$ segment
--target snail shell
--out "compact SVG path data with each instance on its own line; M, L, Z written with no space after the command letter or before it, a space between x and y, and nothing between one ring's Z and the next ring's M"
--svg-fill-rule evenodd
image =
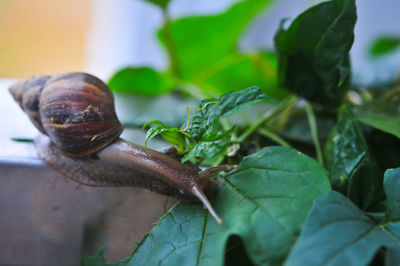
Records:
M42 125L40 118L39 109L39 102L40 94L47 81L52 77L48 75L41 75L19 81L10 87L9 90L12 95L14 99L26 113L32 122L42 133L46 134L45 130Z
M43 133L48 135L53 143L64 152L71 157L83 157L98 151L117 139L122 132L123 128L117 117L115 112L113 95L105 84L99 79L87 73L67 73L52 77L48 76L39 76L19 82L9 89L14 98L20 105L28 115L37 128Z

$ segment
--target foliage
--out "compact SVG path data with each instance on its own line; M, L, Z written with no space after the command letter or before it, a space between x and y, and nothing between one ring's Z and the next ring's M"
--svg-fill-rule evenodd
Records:
M398 265L400 262L399 257L392 254L399 252L399 238L400 240L399 228L400 224L398 219L400 168L392 170L388 170L385 175L385 186L388 202L388 207L386 211L386 218L381 221L375 221L370 217L359 209L347 198L336 192L331 192L325 195L316 201L314 206L303 227L302 232L297 242L294 246L288 258L287 265L367 265L381 246L387 248L386 256L390 256L392 261L390 265ZM320 256L315 256L316 252Z
M281 85L291 91L313 102L321 104L339 105L346 91L350 76L349 55L349 51L352 45L354 37L353 29L356 21L356 9L354 0L336 0L319 4L309 9L300 15L295 19L287 30L283 30L283 24L275 37L275 43L279 60L278 78Z
M96 255L92 257L93 256L89 256L85 255L81 257L81 265L84 266L124 266L131 258L132 257L128 257L119 261L112 263L107 263L103 255L104 251L104 247L100 247Z
M327 172L315 161L291 148L277 147L267 147L254 154L243 159L238 168L224 176L224 185L220 186L214 200L214 205L224 222L220 227L200 205L187 207L182 205L178 205L162 218L139 246L128 265L154 265L160 262L164 265L219 265L223 264L226 243L230 236L236 235L241 236L250 256L257 264L274 264L282 262L295 240L301 225L306 217L314 199L322 195L330 190ZM272 236L275 241L269 241ZM262 250L271 250L263 253Z
M170 67L164 72L145 67L131 67L118 71L108 83L114 91L154 97L164 93L186 104L188 120L177 119L174 123L161 121L163 109L156 105L147 123L140 123L147 131L145 146L152 138L161 136L165 141L177 147L183 162L189 160L201 167L225 164L237 164L239 168L220 175L223 183L217 185L215 193L210 200L225 223L219 226L199 204L189 205L178 203L161 218L133 251L132 255L119 263L130 265L300 265L398 265L400 261L399 209L400 203L400 155L399 84L392 80L386 87L372 88L359 88L351 82L349 54L354 38L354 28L357 18L355 0L335 0L325 1L306 10L284 28L285 20L275 35L275 52L259 50L247 55L239 51L238 40L250 21L260 12L272 4L271 0L241 0L220 14L182 18L171 20L168 14L169 1L148 0L163 12L165 21L157 35L169 57ZM376 42L370 52L375 57L390 53L398 47L398 37L392 36ZM101 248L95 257L83 256L82 265L106 265ZM182 107L180 118L187 115Z
M150 96L165 93L173 89L173 81L171 77L166 74L159 73L151 68L147 67L139 67L135 68L131 67L127 67L117 72L110 80L108 84L115 92L126 93L134 93L139 95L143 95Z
M233 128L227 130L223 130L219 128L215 128L216 123L222 118L230 116L251 105L265 101L273 102L272 98L264 94L256 87L251 87L241 91L231 92L224 95L217 99L208 99L201 101L199 108L191 107L198 111L191 117L189 107L187 108L189 116L186 125L183 125L180 130L166 125L159 121L152 121L144 125L145 127L151 124L156 124L156 127L151 127L146 135L145 144L156 135L161 134L163 138L172 144L177 145L180 153L188 150L187 155L183 158L183 162L196 157L210 158L216 155L228 147L231 142L231 135ZM185 143L189 143L190 141L194 142L186 147ZM186 137L186 141L182 138Z
M349 107L346 107L340 112L338 121L326 145L326 158L331 160L327 167L330 171L330 177L333 188L341 192L356 203L361 209L366 210L371 205L382 199L382 179L378 178L381 174L378 166L376 162L372 157L362 131L353 113Z
M378 57L386 55L400 47L400 38L396 36L382 36L374 41L370 48L370 55L373 57Z

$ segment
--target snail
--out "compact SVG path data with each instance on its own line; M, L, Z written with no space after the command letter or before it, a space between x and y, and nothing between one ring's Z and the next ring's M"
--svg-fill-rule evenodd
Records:
M214 192L215 182L210 179L213 173L232 170L233 166L221 166L213 167L203 170L190 163L181 163L179 159L171 149L163 153L131 143L119 137L122 132L123 128L115 113L113 96L106 84L94 76L86 73L76 72L50 76L38 76L20 81L11 86L9 91L37 128L41 132L34 142L39 156L50 166L65 176L79 183L90 186L133 186L142 187L158 193L174 197L184 203L202 202L204 206L220 225L222 221L216 213L207 198Z

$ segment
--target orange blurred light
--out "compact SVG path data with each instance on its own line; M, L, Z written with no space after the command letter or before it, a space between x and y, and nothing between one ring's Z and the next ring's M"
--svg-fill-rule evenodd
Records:
M90 7L90 0L11 0L1 0L0 7L0 77L26 77L39 74L53 74L70 71L84 71L85 61L86 35L89 21Z

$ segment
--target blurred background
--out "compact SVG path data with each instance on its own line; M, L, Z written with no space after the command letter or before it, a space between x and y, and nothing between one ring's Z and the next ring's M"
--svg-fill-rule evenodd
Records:
M7 239L0 248L0 265L59 265L59 256L63 256L64 265L76 265L82 253L94 254L100 245L104 245L106 258L113 261L128 256L135 241L139 241L163 213L164 198L144 190L77 188L76 184L65 179L47 167L38 159L31 143L17 143L10 140L14 137L32 138L38 133L8 94L7 87L16 79L41 74L54 74L73 71L89 72L107 81L118 71L127 66L154 68L161 78L170 67L170 58L157 37L157 31L163 24L163 14L160 8L144 0L0 0L0 121L3 125L0 131L0 176L2 184L0 189L0 239ZM400 70L400 53L398 49L389 55L376 58L371 57L370 48L373 42L381 36L397 38L400 34L398 15L400 0L357 0L358 18L355 30L355 42L351 52L354 81L363 87L396 79ZM273 50L273 38L282 18L293 18L312 5L321 2L317 0L276 0L267 8L257 14L242 34L237 45L239 53L254 54L261 50ZM120 97L116 96L118 118L126 125L133 124L137 125L155 119L178 124L186 119L186 106L189 102L165 96L144 100L137 95ZM239 0L171 0L168 12L172 20L183 17L219 14ZM123 136L143 145L144 133L139 129L140 133L126 130ZM211 78L202 85L218 85L220 80ZM266 57L267 66L274 71L276 67L270 57ZM148 116L154 113L153 106L158 106L154 116ZM274 72L266 78L275 79ZM153 147L159 147L156 141L152 141ZM249 59L233 54L240 59ZM131 202L140 202L134 206Z
M141 0L61 0L57 1L47 0L0 0L0 78L20 78L45 73L52 74L69 71L87 71L108 80L115 72L123 67L131 65L139 66L144 65L163 70L167 68L167 57L156 36L156 30L162 26L162 12L152 4ZM386 58L383 63L378 60L372 62L368 56L368 48L375 39L382 35L400 35L400 29L395 21L400 6L400 2L395 0L365 0L356 2L359 16L356 26L356 38L352 51L353 67L355 71L354 79L366 82L384 80L398 72L396 64L399 58L398 52L394 59ZM316 0L276 1L273 7L258 16L242 37L241 46L245 51L257 48L273 48L273 36L282 17L293 18L308 7L321 1ZM168 10L172 18L194 15L201 15L221 12L238 0L206 0L198 1L173 0Z

